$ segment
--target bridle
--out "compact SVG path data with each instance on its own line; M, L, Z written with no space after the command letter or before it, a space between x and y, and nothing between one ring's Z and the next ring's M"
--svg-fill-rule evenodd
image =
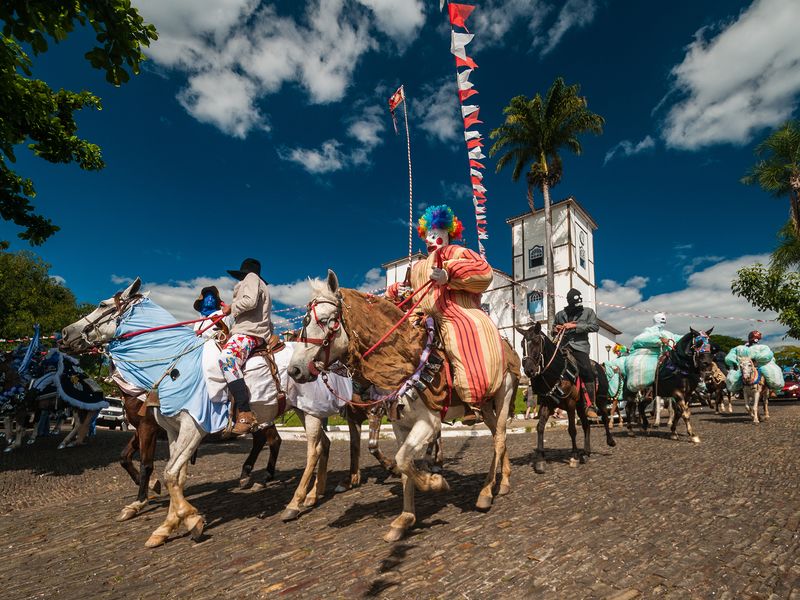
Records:
M93 320L87 320L87 323L81 331L80 336L90 348L96 348L104 344L90 341L88 335L93 331L100 333L100 324L106 322L109 316L117 314L116 321L118 326L120 321L131 305L143 297L138 294L122 299L122 292L118 292L113 296L114 305L109 307Z
M698 357L703 354L711 354L711 346L709 336L703 332L699 332L692 340L691 349L692 358L694 367L698 370L702 368L698 363Z
M748 379L744 377L744 369L742 369L740 362L740 368L742 371L742 382L744 386L755 386L759 384L762 375L759 369L755 365L755 363L749 358L752 369L752 377Z
M565 330L562 329L557 335L554 341L555 345L553 352L547 364L545 364L544 357L544 341L545 337L543 333L536 334L539 339L539 345L538 360L534 359L537 369L533 374L529 375L529 379L541 378L545 385L549 385L544 375L553 363L555 358L559 353L561 344L564 338ZM570 362L570 358L564 355L564 365L560 373L556 378L554 384L546 395L549 396L564 397L564 394L559 384L563 379L568 379L567 375ZM530 358L528 346L534 340L529 340L526 335L523 339L523 358Z
M307 366L312 377L328 370L330 365L331 342L342 331L342 316L343 302L341 294L336 294L336 302L326 299L314 299L307 306L307 312L303 319L301 331L297 341L309 345L320 346L320 349ZM317 305L328 304L335 307L335 312L324 324L317 315ZM318 327L326 333L323 338L311 338L307 336L307 327L311 323L312 318ZM323 361L318 360L319 354L324 350L325 357ZM315 364L321 362L321 368Z

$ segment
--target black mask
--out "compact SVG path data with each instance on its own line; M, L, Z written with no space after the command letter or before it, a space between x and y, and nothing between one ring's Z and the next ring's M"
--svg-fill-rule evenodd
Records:
M582 296L581 292L574 288L571 288L567 295L567 302L568 304L565 310L571 317L581 313L583 308L582 303Z

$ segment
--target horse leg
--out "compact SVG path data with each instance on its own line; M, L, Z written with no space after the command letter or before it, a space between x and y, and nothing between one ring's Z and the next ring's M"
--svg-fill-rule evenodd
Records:
M607 446L611 447L615 447L616 443L611 434L610 429L610 422L613 422L613 416L610 416L609 411L610 411L607 397L604 402L597 402L598 408L600 412L601 421L604 427L606 438Z
M649 425L649 421L647 419L647 412L646 410L647 406L645 401L639 403L639 414L641 426L644 433L648 434ZM654 398L653 403L657 402Z
M579 452L577 446L576 407L577 402L573 399L571 399L567 402L568 424L568 431L572 442L571 456L569 462L569 466L573 468L578 466L579 458Z
M146 506L149 500L149 491L152 489L156 495L160 494L161 488L161 482L157 479L151 484L154 467L154 458L158 431L158 427L152 414L153 408L147 408L149 414L139 422L139 427L134 434L137 438L137 444L139 448L140 462L140 468L138 482L139 488L136 500L124 507L117 520L122 521L132 519Z
M368 450L388 472L399 476L401 472L397 469L396 460L387 459L380 449L379 444L381 417L371 411L368 413L369 429Z
M239 486L240 489L249 489L254 483L252 472L258 457L263 449L267 442L267 432L265 428L258 428L252 435L252 444L250 452L243 464L240 475Z
M763 385L761 389L761 394L763 395L764 415L764 419L765 421L769 420L769 413L768 408L770 392L769 388Z
M318 499L324 496L326 488L328 468L327 467L329 456L331 443L325 432L322 428L320 419L320 437L317 449L316 449L318 457L315 481L311 489L304 502L304 508L312 508L316 503Z
M662 415L663 405L663 399L659 396L655 396L653 400L653 428L660 428Z
M545 473L544 433L550 413L550 406L546 401L539 404L539 411L537 427L537 447L534 459L534 469L536 473L541 474Z
M686 426L688 434L692 443L700 443L700 438L694 432L690 420L691 413L688 401L686 399L683 393L677 392L676 398L673 398L673 402L676 406L676 411L675 422L673 425L673 432L676 427L678 416L677 411L680 410L680 414Z
M443 470L444 455L443 448L443 439L440 430L435 441L434 456L433 465L431 469L431 473L441 473Z
M760 398L760 394L757 386L752 386L752 392L751 392L753 400L753 407L752 412L753 418L753 422L757 424L759 423L758 408Z
M334 491L340 493L356 487L360 486L360 455L361 441L362 419L358 419L353 413L353 409L349 406L346 409L346 415L349 432L349 450L350 460L349 481L338 484Z
M319 457L318 451L321 447L322 428L320 419L304 413L296 409L304 428L307 439L307 458L305 468L292 499L283 512L281 517L284 522L296 519L299 515L308 493Z
M188 463L206 434L187 412L180 412L176 418L176 422L172 426L172 439L170 445L170 457L165 470L165 482L170 494L170 507L172 514L172 519L168 513L168 520L154 531L146 543L146 547L154 547L163 544L169 536L180 524L184 522L193 540L197 542L202 535L205 524L203 517L199 515L197 509L188 502L184 495L184 488L188 473Z
M486 402L482 405L481 410L484 421L492 434L494 443L493 454L484 484L475 503L478 510L485 511L489 510L493 501L493 491L498 467L503 467L500 488L504 495L510 493L510 462L508 474L505 470L504 458L507 454L506 441L506 434L507 420L510 407L510 399L511 393L508 388L514 390L515 387L507 375L505 384L495 395L492 402Z
M139 430L134 430L134 432L125 448L123 450L120 457L120 465L130 476L139 489L139 493L135 502L124 507L116 520L123 521L133 518L146 503L146 495L142 504L142 488L142 477L140 472L135 466L133 460L134 455L139 451Z
M75 441L75 445L82 445L85 441L90 429L91 423L94 418L99 412L99 410L94 411L88 411L80 422L78 429L77 435L77 439Z
M265 428L266 436L266 443L269 449L269 456L264 483L274 480L275 476L277 460L282 442L282 440L275 424L271 424Z
M625 407L626 411L626 424L627 432L628 436L633 437L636 435L633 429L633 422L634 414L638 409L638 402L635 395L629 395L627 398Z
M580 464L585 464L589 459L591 455L590 430L590 422L587 414L587 409L583 402L577 402L577 411L581 424L584 435L584 444L583 451L579 453L579 460Z
M726 391L728 402L727 401L728 407L728 413L731 414L733 413L733 396L730 391Z

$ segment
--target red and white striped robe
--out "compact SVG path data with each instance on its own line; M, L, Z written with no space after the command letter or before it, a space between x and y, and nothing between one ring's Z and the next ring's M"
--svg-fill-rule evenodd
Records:
M478 405L495 394L502 383L504 355L500 334L495 324L481 308L481 295L491 283L493 275L490 265L476 252L457 245L449 245L440 250L444 268L450 278L445 286L432 285L432 289L420 305L420 309L433 316L439 327L446 353L453 369L454 386L460 398L469 404ZM432 268L436 266L435 253L413 265L410 281L416 290L429 281ZM387 297L396 301L398 284L393 284L387 292Z

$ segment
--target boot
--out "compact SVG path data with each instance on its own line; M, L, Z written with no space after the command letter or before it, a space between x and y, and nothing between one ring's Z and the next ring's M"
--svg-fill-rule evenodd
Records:
M237 409L237 415L236 422L233 428L233 433L239 435L244 435L251 432L258 424L257 420L250 407L250 393L244 379L237 379L226 384L232 397L232 409L234 402Z
M584 388L589 397L589 403L587 403L587 409L586 413L588 418L594 419L599 418L595 408L596 402L596 389L595 382L591 381L588 385L584 386Z

